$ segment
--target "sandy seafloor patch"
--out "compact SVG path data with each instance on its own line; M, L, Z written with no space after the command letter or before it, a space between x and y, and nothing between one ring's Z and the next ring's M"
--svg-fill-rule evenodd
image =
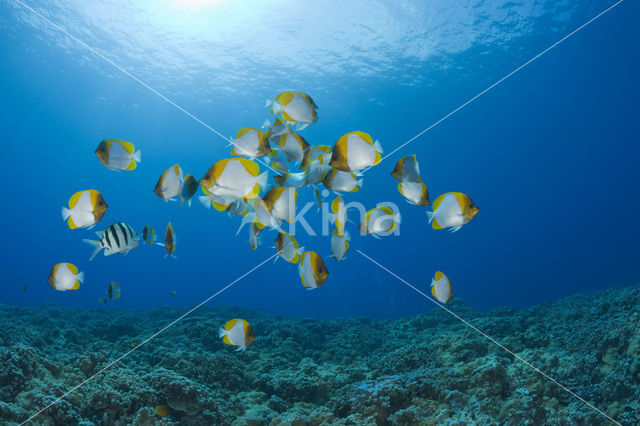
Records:
M418 316L392 320L347 319L333 320L295 319L268 316L232 307L202 308L35 418L33 424L62 425L82 424L135 425L168 424L202 425L444 424L607 424L605 418L440 309ZM575 296L522 311L504 308L483 314L454 299L450 308L623 424L639 424L640 413L640 286ZM135 312L111 310L77 310L51 306L32 308L0 306L0 418L5 425L21 421L94 373L184 312L175 308ZM219 325L236 316L250 321L258 338L245 352L235 352L216 337ZM153 411L161 403L173 407L170 417L159 418Z

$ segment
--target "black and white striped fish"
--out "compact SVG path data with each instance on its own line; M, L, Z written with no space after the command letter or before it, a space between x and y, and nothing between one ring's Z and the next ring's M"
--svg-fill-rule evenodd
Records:
M82 240L86 243L95 247L95 249L90 258L90 261L98 254L100 250L104 249L104 255L108 256L115 253L126 254L132 249L138 246L138 242L139 238L136 232L128 225L122 222L116 222L105 229L96 233L100 239L99 241L86 239Z

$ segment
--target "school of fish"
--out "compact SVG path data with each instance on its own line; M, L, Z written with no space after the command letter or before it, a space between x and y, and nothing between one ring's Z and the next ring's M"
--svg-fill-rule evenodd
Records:
M301 284L309 291L321 287L329 277L329 271L321 255L314 251L305 250L294 236L282 229L284 222L292 223L296 220L298 193L306 188L312 190L319 210L322 206L321 186L336 194L329 204L329 217L333 228L327 245L334 260L343 261L350 246L351 236L346 229L349 222L344 196L359 191L363 184L362 172L381 163L383 150L379 142L368 133L358 130L345 133L332 145L311 145L299 132L318 121L317 106L309 95L298 91L284 91L265 104L275 119L265 119L261 129L250 127L239 128L235 138L229 138L231 149L229 157L215 161L200 179L184 173L179 164L172 165L159 176L153 192L165 202L176 201L189 206L199 187L202 193L197 199L206 207L239 217L248 225L249 245L254 251L261 243L265 228L276 231L274 241L277 257L297 266ZM116 222L95 233L99 239L82 239L93 248L89 262L102 250L105 257L116 253L125 255L142 243L165 247L165 257L174 257L177 240L172 224L168 221L163 242L156 242L156 231L146 224L139 235L128 223ZM459 192L450 192L437 196L427 216L433 229L448 229L454 233L472 220L479 210L467 194ZM109 207L99 190L88 189L75 192L62 210L62 217L70 229L91 229L101 221ZM418 161L414 154L398 160L390 175L398 181L397 189L408 203L415 206L430 206L429 190L421 178ZM94 151L103 166L116 171L134 171L141 161L141 152L130 142L117 139L104 139ZM366 212L358 227L362 234L380 238L392 234L401 225L401 214L388 206L379 205ZM78 290L86 277L74 264L64 262L54 265L47 281L57 291ZM250 323L242 319L232 319L219 329L219 336L225 344L244 350L255 340ZM451 282L443 272L437 270L431 282L431 293L438 302L445 304L452 300ZM102 304L120 299L120 285L112 281L107 288L107 296L98 300ZM269 185L269 177L273 177L274 184ZM160 406L156 410L166 410Z

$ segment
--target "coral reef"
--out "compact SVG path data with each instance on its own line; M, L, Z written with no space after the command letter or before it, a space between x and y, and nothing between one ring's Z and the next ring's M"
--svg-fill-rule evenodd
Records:
M388 320L350 319L323 320L270 317L233 307L202 308L144 345L144 340L183 313L175 308L136 312L67 309L54 306L30 308L0 306L0 417L3 425L20 423L86 379L92 379L32 420L32 424L232 425L477 424L604 424L605 417L439 308L411 318ZM624 425L640 423L640 286L575 296L521 311L505 308L482 314L456 299L449 306L453 311ZM258 338L245 352L235 352L217 338L217 327L235 316L250 321ZM161 418L153 409L160 404L171 408L169 415ZM136 349L120 361L112 363L132 348Z

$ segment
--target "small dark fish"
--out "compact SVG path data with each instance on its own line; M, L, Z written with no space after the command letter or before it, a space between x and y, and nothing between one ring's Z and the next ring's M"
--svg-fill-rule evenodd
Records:
M189 174L184 177L184 182L180 197L181 207L186 201L189 208L191 205L191 199L195 194L200 183L191 175Z
M114 300L116 300L120 298L120 289L119 285L115 282L111 282L108 287L108 291L107 291L109 299Z
M23 284L21 286L22 291L26 292L27 290L27 286Z

